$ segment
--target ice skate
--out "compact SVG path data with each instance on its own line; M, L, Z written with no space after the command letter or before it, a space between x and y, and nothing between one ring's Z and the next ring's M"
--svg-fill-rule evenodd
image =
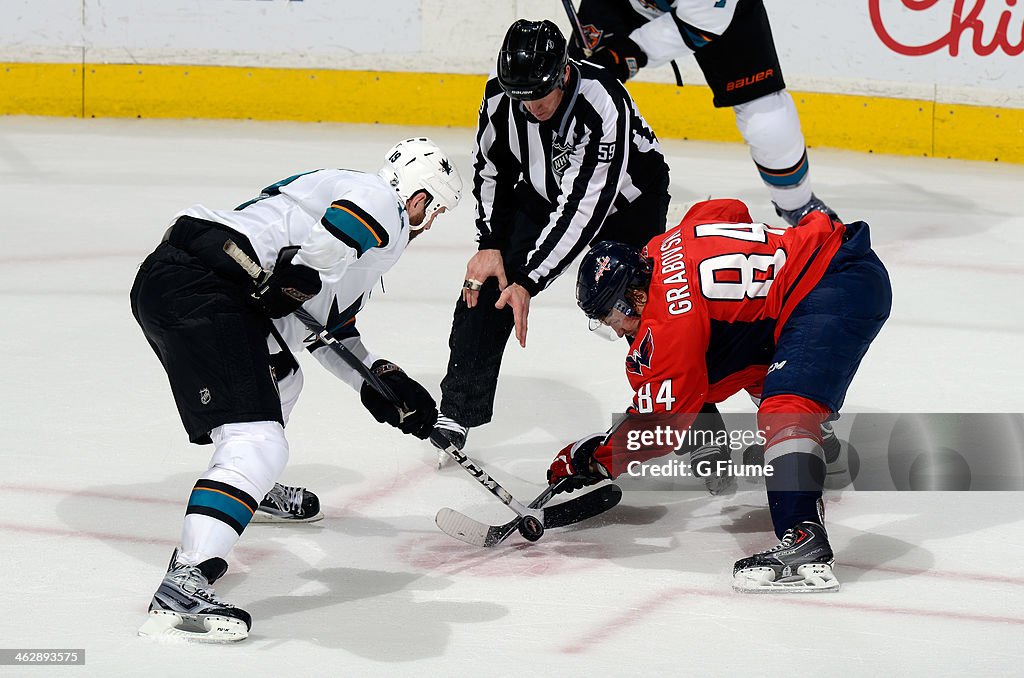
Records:
M788 530L779 544L767 550L737 561L734 566L733 589L746 593L796 592L800 593L837 591L840 585L833 572L834 556L824 528L817 523L805 521Z
M813 211L818 211L823 213L835 220L840 220L835 211L833 210L812 193L810 200L802 206L791 210L785 210L781 208L773 202L777 215L781 217L785 222L791 226L797 226L803 218Z
M440 469L451 460L450 455L445 451L448 447L452 447L461 452L465 445L468 432L467 427L462 426L452 419L441 414L437 420L430 442L438 449L437 468ZM441 447L438 439L445 441L446 447Z
M174 551L168 571L149 605L149 619L138 631L140 636L155 638L178 638L196 642L213 643L237 642L245 639L251 627L251 616L245 611L217 598L211 585L227 571L227 562L220 558L211 558L197 565L190 565L177 561L178 550Z
M252 518L251 523L305 523L319 521L324 517L320 509L320 503L317 495L301 487L287 486L277 483L264 498Z
M707 446L694 450L690 454L690 463L695 475L703 479L706 489L711 496L728 496L734 494L737 490L737 482L735 477L728 468L731 463L731 454L728 447L722 448L715 446Z

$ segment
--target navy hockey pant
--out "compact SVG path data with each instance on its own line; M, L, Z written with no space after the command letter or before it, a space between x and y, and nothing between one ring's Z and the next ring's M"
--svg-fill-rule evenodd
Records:
M847 225L847 237L817 285L795 308L780 334L772 360L775 367L765 378L762 399L782 395L800 396L821 404L837 415L853 378L869 346L888 317L891 309L892 291L888 273L871 248L869 226L861 221ZM780 536L790 527L805 520L818 521L818 505L824 473L824 462L810 453L785 454L773 462L774 474L765 480L775 532Z

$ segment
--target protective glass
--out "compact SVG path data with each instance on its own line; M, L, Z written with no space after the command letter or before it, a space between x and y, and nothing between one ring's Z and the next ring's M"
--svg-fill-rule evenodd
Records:
M612 309L600 318L596 319L590 319L590 330L599 336L611 341L616 341L627 333L623 323L630 319L634 318L635 314L632 309L624 301L620 300L613 305Z

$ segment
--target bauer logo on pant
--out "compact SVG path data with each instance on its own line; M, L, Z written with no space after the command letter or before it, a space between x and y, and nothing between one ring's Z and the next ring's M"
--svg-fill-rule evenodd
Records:
M206 405L210 403L212 398L209 389L204 387L199 392L199 397L201 404Z

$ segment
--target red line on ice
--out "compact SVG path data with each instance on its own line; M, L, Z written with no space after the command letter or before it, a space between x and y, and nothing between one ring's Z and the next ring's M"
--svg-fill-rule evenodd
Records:
M846 601L835 603L822 599L841 594L746 594L698 589L675 588L661 591L627 611L607 621L593 630L562 646L558 651L568 654L580 654L600 645L600 641L606 641L608 637L624 627L639 623L659 609L680 598L689 597L728 598L753 604L774 604L820 608L829 608L896 615L940 618L952 620L1007 624L1024 625L1024 618L1004 616L966 613L952 610L934 610L917 608L893 607Z
M418 467L399 474L390 478L378 486L342 500L345 511L358 511L370 505L407 489L432 476L421 467Z
M38 493L69 495L118 501L123 501L139 503L164 504L175 504L184 507L186 498L172 499L157 497L147 497L106 493L88 490L81 490L43 486L11 485L0 485L0 490L14 492L22 492L31 494Z
M113 533L77 530L72 529L36 526L14 523L0 522L0 530L32 534L118 542L123 542L174 547L179 545L178 539L165 539ZM267 557L272 554L272 550L248 546L238 546L232 549L254 560L258 560Z
M1024 586L1024 577L1013 577L1013 576L943 570L915 568L850 562L843 560L838 562L837 567L841 569L847 567L860 570L871 571L888 572L913 576L925 576L957 580L967 582L973 581Z
M19 492L31 494L44 493L138 503L185 506L187 495L173 499L158 497L118 494L89 490L83 490L46 486L0 484L0 490L7 492ZM344 500L344 509L349 510L357 510L404 490L411 486L420 482L431 476L420 468L415 468L383 481L379 486L365 491Z

